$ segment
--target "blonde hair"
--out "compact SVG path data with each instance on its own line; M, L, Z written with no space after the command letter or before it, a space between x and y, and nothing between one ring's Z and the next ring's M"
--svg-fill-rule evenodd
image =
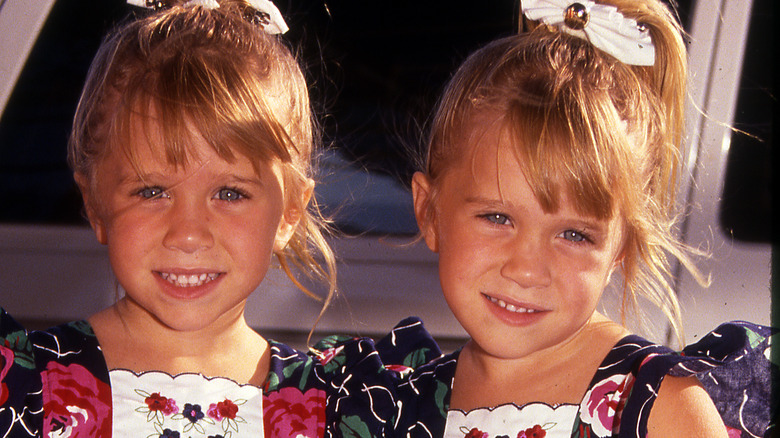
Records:
M135 121L139 121L148 137L151 123L160 128L163 156L172 165L185 167L192 158L188 145L194 131L203 136L221 158L231 162L239 153L257 164L277 160L282 164L286 202L303 200L302 192L310 188L308 181L312 174L312 155L320 146L304 76L294 56L278 37L266 33L249 19L252 11L244 1L224 1L215 9L179 4L122 25L106 37L93 61L77 109L69 142L68 159L74 172L86 178L88 186L81 189L94 191L96 169L102 158L112 151L124 153L137 168L136 153L122 140L144 133L132 132ZM327 283L328 291L323 308L327 306L336 289L335 258L323 234L324 221L313 201L311 205L292 205L302 213L299 224L286 248L275 254L283 270L297 286L309 295L319 299L296 279L289 264L302 268L304 274Z
M672 275L669 254L679 260L702 284L707 282L694 266L692 258L696 252L676 240L673 230L675 223L675 197L680 166L687 67L682 31L670 10L657 0L607 1L649 30L656 52L654 66L644 67L628 65L601 51L586 41L540 24L528 32L494 41L471 55L459 68L446 88L433 119L424 166L434 190L452 164L465 153L457 147L476 112L488 112L499 117L525 175L545 211L553 212L558 209L562 189L579 212L604 220L621 213L626 231L622 257L624 284L621 317L624 323L628 310L638 312L637 296L644 295L666 314L678 339L682 340L679 304L671 282Z

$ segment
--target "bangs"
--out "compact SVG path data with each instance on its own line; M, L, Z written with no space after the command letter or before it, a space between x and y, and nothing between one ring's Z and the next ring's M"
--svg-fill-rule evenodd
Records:
M526 177L543 209L548 212L556 212L560 207L563 194L579 213L599 219L610 219L621 202L617 200L622 183L625 159L620 152L625 150L628 141L624 126L610 108L591 108L590 111L555 98L550 104L540 105L537 101L528 103L513 101L505 114L503 129ZM612 118L615 122L613 130L598 129L603 124L590 124L593 114L586 114L593 111L601 113L595 116Z
M107 100L113 101L108 110L114 116L102 119L109 122L105 139L110 146L128 152L128 139L145 134L147 142L168 164L185 167L192 159L190 148L194 135L202 136L222 159L233 161L236 154L244 155L254 162L275 160L307 166L305 158L311 153L312 141L311 114L304 79L294 60L280 42L243 20L224 20L219 11L207 11L196 8L172 13L161 19L139 24L138 34L121 37L113 57L123 59L107 76L106 90Z

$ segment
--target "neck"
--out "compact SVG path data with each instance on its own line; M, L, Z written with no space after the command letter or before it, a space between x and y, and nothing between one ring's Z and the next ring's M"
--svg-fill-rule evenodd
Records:
M587 324L564 343L517 358L503 358L491 354L472 341L465 346L458 361L451 400L451 408L466 410L482 407L494 407L502 404L513 403L521 405L532 402L544 402L552 405L564 403L579 403L601 361L618 340L628 333L626 329L596 313Z
M222 376L231 378L242 383L262 383L269 360L267 342L247 324L243 316L243 308L232 315L225 315L212 324L193 330L178 330L167 326L146 312L141 311L131 302L123 298L116 304L89 318L102 349L109 369L123 368L138 372L154 370L175 375L188 372L197 372L209 376ZM237 356L243 360L237 361Z

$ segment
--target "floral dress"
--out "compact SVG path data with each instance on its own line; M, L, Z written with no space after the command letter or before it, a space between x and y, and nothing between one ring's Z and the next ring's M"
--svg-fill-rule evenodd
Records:
M94 332L86 321L73 322L44 331L27 332L0 308L0 437L98 437L125 436L157 438L193 437L216 438L236 438L247 435L287 438L387 436L397 417L395 389L403 373L440 355L438 348L417 319L402 321L385 339L377 343L365 338L329 337L317 344L318 354L305 354L278 342L270 341L271 355L270 371L262 388L239 384L224 378L210 378L197 374L170 375L155 372L138 375L124 370L108 370Z
M480 438L548 438L563 436L575 438L644 438L647 433L647 421L662 380L666 376L697 376L712 398L728 429L730 437L763 437L772 426L770 422L771 382L779 367L770 361L769 349L770 339L775 333L774 329L743 322L734 322L722 325L699 341L678 353L634 335L629 335L618 342L602 361L579 405L564 405L553 407L538 403L522 406L509 405L474 410L467 413L449 410L449 403L459 352L444 356L415 370L400 387L398 396L404 406L400 414L397 435L413 437ZM539 410L530 416L528 408Z

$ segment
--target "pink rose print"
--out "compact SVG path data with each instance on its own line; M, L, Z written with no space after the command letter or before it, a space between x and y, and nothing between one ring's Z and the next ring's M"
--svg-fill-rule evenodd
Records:
M520 432L517 436L517 438L542 438L546 437L546 431L539 425L535 425L532 427Z
M335 347L322 351L318 358L321 364L325 365L331 361L335 357L344 349L344 346L338 346L340 347Z
M388 364L384 367L389 370L397 372L402 375L410 372L413 371L413 368L404 365L394 364Z
M43 435L70 438L82 437L87 438L111 437L111 392L109 386L96 378L80 365L72 364L67 367L51 361L42 373L43 404L44 414Z
M14 361L14 355L13 351L1 345L0 346L0 406L7 401L8 397L8 391L7 386L5 382L5 378Z
M741 430L726 426L727 431L728 435L729 438L741 438L742 434Z
M472 428L471 430L467 432L464 438L489 438L489 436L487 433L483 432L476 428Z
M312 438L324 435L325 409L325 396L324 391L313 388L303 393L298 389L293 387L287 387L264 395L263 418L266 437L301 437Z
M229 419L234 420L236 417L239 409L237 405L231 401L226 399L225 401L214 404L214 403L211 404L207 412L210 417L218 421L225 419Z
M633 375L615 375L603 380L590 389L586 394L581 406L581 417L584 422L591 425L595 434L599 436L609 435L619 430L620 418L625 402L623 395L630 393L634 383Z

